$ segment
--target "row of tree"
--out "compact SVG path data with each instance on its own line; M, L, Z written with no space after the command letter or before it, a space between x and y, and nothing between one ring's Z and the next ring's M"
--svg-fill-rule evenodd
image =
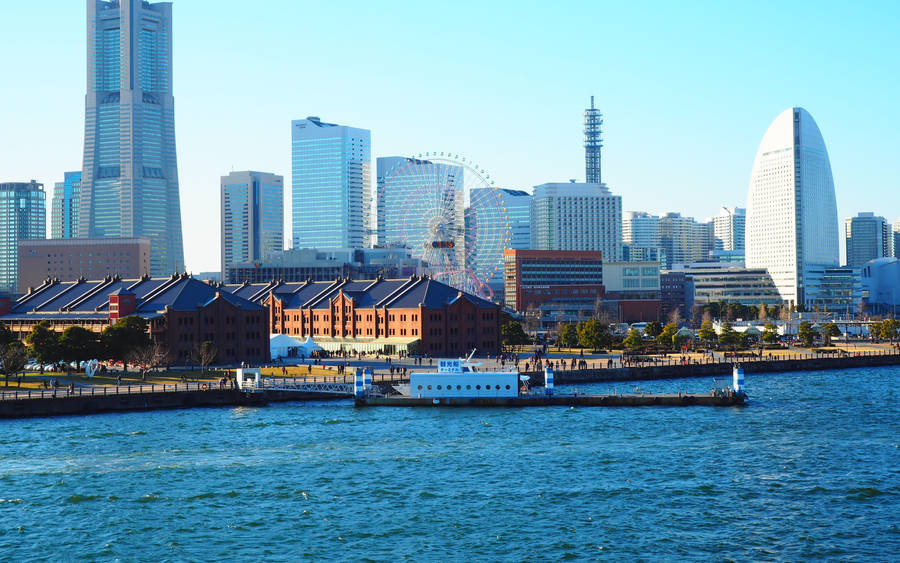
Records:
M105 328L99 335L80 326L69 326L61 333L53 330L50 321L43 321L35 325L22 344L7 327L0 323L0 371L6 378L7 386L10 377L23 369L29 358L42 365L85 361L96 359L122 362L125 367L130 364L140 368L143 378L150 369L168 365L170 361L167 350L160 344L152 341L147 331L147 320L136 316L128 316ZM204 341L197 348L194 358L203 370L216 359L217 351L213 343Z

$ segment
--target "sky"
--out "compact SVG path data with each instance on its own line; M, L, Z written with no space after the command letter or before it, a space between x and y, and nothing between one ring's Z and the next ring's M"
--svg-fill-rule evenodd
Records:
M839 219L870 210L894 222L900 215L900 3L896 2L503 2L425 2L173 0L175 118L186 266L192 272L219 270L219 178L233 170L260 170L285 176L286 224L290 222L290 120L315 115L325 121L371 129L372 156L413 155L430 151L448 151L468 157L491 175L499 187L528 189L545 182L584 180L582 113L592 94L604 117L603 181L623 199L623 209L706 217L716 214L720 206L746 206L749 176L757 147L770 122L787 107L803 106L812 114L824 136L834 173ZM66 171L81 168L84 128L86 9L81 0L51 0L43 2L3 2L0 28L0 181L40 180L49 194Z

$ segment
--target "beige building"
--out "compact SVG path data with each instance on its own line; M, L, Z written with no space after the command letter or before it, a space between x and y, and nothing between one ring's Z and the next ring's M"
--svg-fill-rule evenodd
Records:
M83 278L90 280L101 279L109 275L118 275L123 278L137 278L150 274L150 240L146 238L73 238L69 239L35 239L18 241L18 290L22 293L27 292L29 287L38 287L48 278L71 281Z

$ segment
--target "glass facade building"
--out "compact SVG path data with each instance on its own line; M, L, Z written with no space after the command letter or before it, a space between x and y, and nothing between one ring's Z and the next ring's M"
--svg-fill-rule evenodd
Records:
M369 224L371 200L370 167L370 131L322 122L317 116L293 121L291 125L292 137L292 248L365 248L370 246Z
M76 234L79 212L82 171L65 172L63 182L55 182L51 210L51 238L57 239L74 238Z
M18 281L18 241L26 239L44 239L46 235L46 202L43 184L32 181L28 183L0 183L0 293L14 293L17 289Z
M167 2L152 3L145 0L87 0L87 88L85 118L85 135L80 204L76 233L78 237L145 237L151 240L151 274L158 276L184 270L182 232L174 128L174 99L172 93L172 4Z
M837 267L839 260L839 231L833 177L823 136L811 115L804 108L794 107L783 111L770 125L758 148L750 178L746 225L746 267L751 268L765 268L771 276L783 301L797 305L805 305L806 273L812 269Z
M890 224L882 217L876 216L871 212L861 212L855 217L845 218L845 237L847 266L860 266L871 260L879 258L892 256L893 238Z
M221 222L222 228L221 251L222 280L228 269L235 264L267 261L282 251L284 244L283 177L269 173L249 171L233 172L226 176L221 177Z
M534 188L531 210L531 248L541 250L602 251L605 260L617 261L622 254L622 221L621 196L613 195L605 184L577 183L544 183Z

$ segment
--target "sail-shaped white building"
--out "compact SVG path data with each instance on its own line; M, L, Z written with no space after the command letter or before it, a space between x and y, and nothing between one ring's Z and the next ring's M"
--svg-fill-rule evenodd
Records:
M751 268L767 268L782 298L787 304L801 305L805 303L805 285L810 271L839 265L839 230L834 185L829 158L821 132L809 112L796 106L783 111L770 125L759 146L750 177L746 219L746 267Z

